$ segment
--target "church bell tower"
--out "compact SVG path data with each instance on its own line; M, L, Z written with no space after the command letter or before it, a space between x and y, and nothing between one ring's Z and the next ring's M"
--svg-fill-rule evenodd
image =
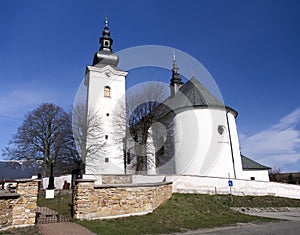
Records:
M178 71L179 71L179 69L176 63L176 58L174 53L173 55L173 59L172 76L170 82L170 87L171 97L174 96L183 84L183 83Z
M125 133L124 129L125 127L125 80L128 73L117 68L119 59L117 55L112 52L112 48L113 40L110 35L110 31L108 25L108 20L106 19L102 35L99 40L100 44L100 49L95 53L92 66L86 66L85 85L87 88L87 113L90 115L96 114L100 117L101 133L96 133L97 139L87 139L87 149L95 140L103 146L99 154L88 153L86 159L85 174L99 175L100 174L124 174L123 147L123 140ZM117 119L119 123L115 123Z

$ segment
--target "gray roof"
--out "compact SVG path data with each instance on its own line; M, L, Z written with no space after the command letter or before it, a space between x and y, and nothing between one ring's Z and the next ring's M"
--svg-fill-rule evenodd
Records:
M178 91L173 97L169 97L169 98L165 100L164 104L171 108L173 110L190 107L204 107L221 108L225 109L226 108L230 108L224 105L224 103L212 95L196 78L192 77L192 78L183 85L182 85Z
M243 155L241 155L242 165L243 170L268 170L272 168L262 165L259 163Z
M196 78L193 77L183 85L180 88L175 95L168 98L158 107L155 111L160 114L157 118L158 119L176 110L182 110L182 111L187 109L200 107L224 109L229 110L234 113L235 117L239 114L236 111L228 106L225 106L223 102L218 99L211 94Z
M192 77L189 81L184 84L178 91L185 95L190 103L194 106L217 106L224 107L224 103L219 100L210 93L196 78Z
M219 100L210 93L196 78L192 77L189 81L182 85L178 91L174 96L167 99L164 103L168 106L173 110L182 108L193 107L218 107L225 108L225 105Z

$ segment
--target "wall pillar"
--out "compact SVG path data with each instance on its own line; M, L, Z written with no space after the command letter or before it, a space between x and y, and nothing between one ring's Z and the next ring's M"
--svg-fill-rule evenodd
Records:
M80 179L76 181L75 191L74 206L74 217L77 219L82 219L83 217L88 220L93 212L94 214L97 210L97 201L98 199L94 189L94 184L95 180L84 179Z
M39 185L40 180L24 179L20 180L15 180L16 186L16 193L11 193L6 190L1 190L0 197L0 232L11 228L31 226L35 224L37 204L37 200Z
M21 227L30 225L34 225L35 223L37 204L37 200L39 185L39 180L32 180L24 179L26 180L21 179L23 180L16 180L17 184L16 193L20 195L20 196L17 200L12 212L13 216L12 225L14 227Z

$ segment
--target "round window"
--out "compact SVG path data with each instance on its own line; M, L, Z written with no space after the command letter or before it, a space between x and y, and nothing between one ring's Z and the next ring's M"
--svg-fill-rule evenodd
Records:
M220 125L218 127L218 133L221 135L223 135L225 131L225 127Z

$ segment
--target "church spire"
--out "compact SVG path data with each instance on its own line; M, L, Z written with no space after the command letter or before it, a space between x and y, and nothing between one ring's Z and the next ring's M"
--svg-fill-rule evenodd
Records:
M105 25L104 29L102 33L102 37L100 37L99 41L101 46L100 47L100 51L105 51L112 52L112 46L111 48L113 41L113 40L110 36L110 32L108 26L108 18L106 15L105 20Z
M170 81L171 95L171 96L175 95L175 94L181 86L183 83L178 71L179 71L179 69L176 63L176 56L174 51L173 53L173 59L172 76Z
M110 36L110 31L108 25L108 18L106 15L105 20L105 26L103 30L102 35L99 40L100 44L100 50L95 53L93 63L92 65L95 66L99 66L108 65L117 66L119 60L118 55L112 53L112 46L113 40Z

